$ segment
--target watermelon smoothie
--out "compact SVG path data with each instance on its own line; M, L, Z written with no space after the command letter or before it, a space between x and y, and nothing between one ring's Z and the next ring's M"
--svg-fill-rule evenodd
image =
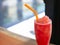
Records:
M35 32L36 40L38 45L49 45L51 37L52 29L52 23L51 19L47 16L43 16L45 17L38 19L38 21L35 20L34 23Z

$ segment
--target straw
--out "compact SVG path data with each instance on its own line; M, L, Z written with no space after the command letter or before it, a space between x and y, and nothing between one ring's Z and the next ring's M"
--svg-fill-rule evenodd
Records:
M33 9L30 5L26 4L24 4L24 6L31 10L34 14L36 17L36 21L38 21L38 15L37 11Z

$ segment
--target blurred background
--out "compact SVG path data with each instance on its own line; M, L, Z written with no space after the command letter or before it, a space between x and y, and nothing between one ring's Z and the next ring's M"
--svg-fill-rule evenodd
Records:
M0 0L0 26L1 26L6 28L16 24L30 18L34 16L32 12L22 5L25 3L27 3L31 6L39 13L41 13L45 11L45 5L43 1L43 0L38 1L40 0L26 0L28 1L24 0Z

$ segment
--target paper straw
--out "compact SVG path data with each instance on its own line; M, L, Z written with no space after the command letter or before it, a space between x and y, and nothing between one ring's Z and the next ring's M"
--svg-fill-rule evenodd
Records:
M36 21L38 21L38 15L37 11L33 9L30 5L26 4L23 5L33 12L36 17Z

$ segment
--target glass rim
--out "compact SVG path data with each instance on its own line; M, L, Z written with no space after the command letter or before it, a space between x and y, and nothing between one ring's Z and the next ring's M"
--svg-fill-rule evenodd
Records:
M52 21L51 18L49 22L44 24L40 23L35 20L34 19L34 23L38 24L39 25L43 25L52 24Z

